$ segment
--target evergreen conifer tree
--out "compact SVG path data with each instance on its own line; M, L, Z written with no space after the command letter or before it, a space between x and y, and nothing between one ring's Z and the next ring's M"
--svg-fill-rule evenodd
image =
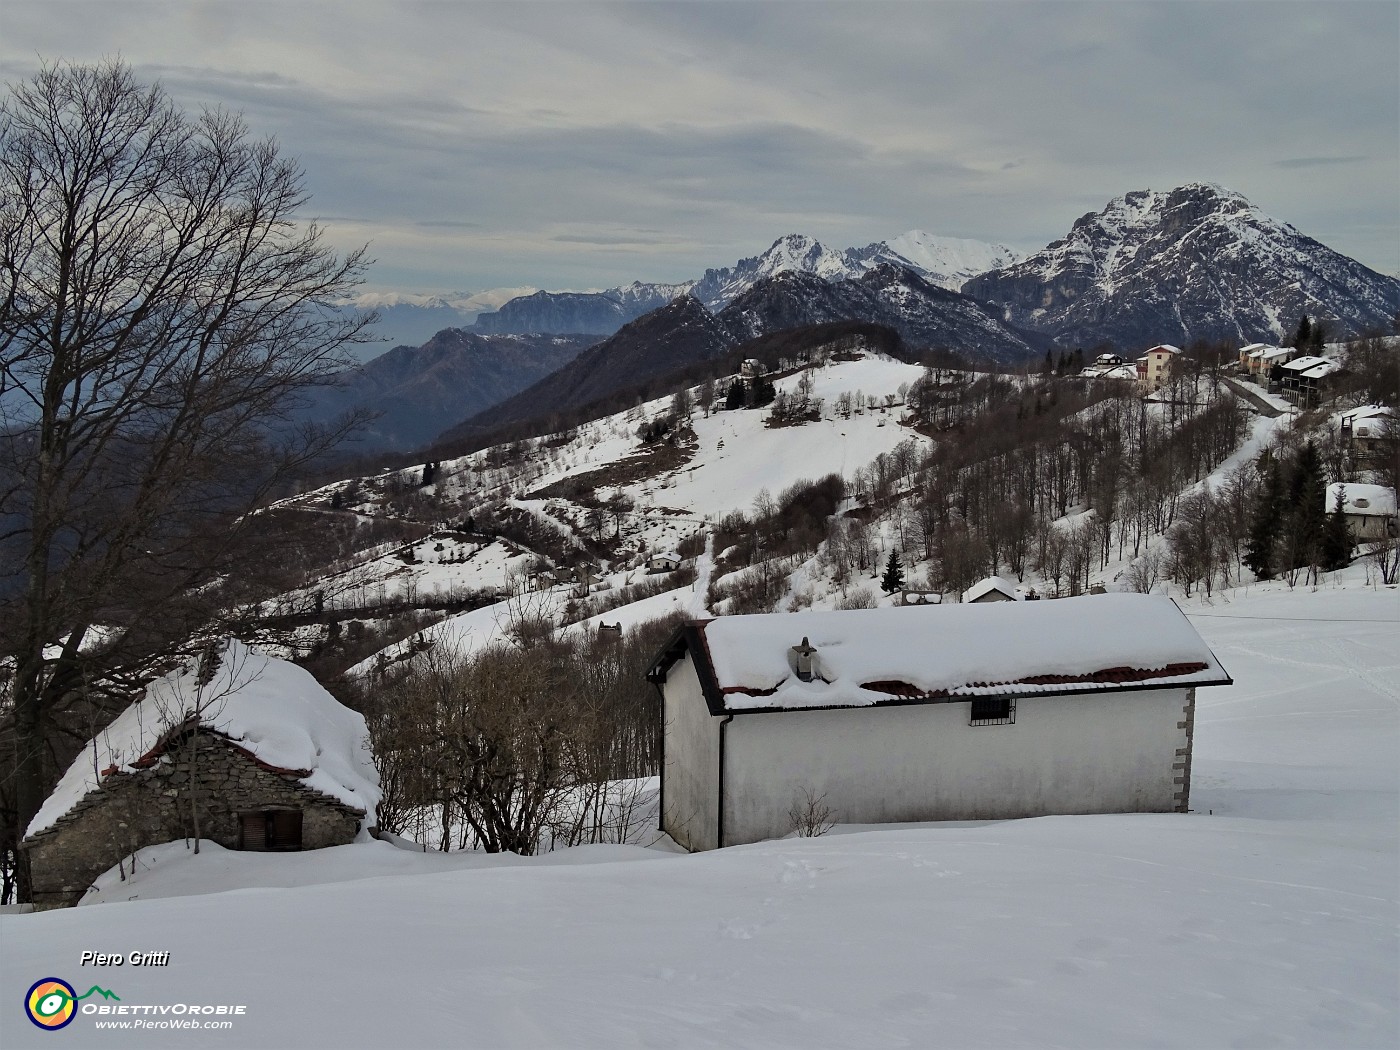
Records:
M889 594L901 589L904 585L904 575L896 552L891 550L881 582L882 591Z
M1277 462L1270 462L1263 487L1256 501L1253 512L1246 551L1242 561L1261 580L1273 579L1276 569L1275 554L1284 506L1284 489L1281 472Z
M1311 321L1307 315L1303 313L1295 334L1294 347L1303 350L1309 349L1312 344L1312 336Z
M1286 567L1295 568L1312 564L1319 560L1326 517L1325 508L1325 488L1322 461L1315 445L1310 441L1299 450L1294 462L1288 485L1286 522L1282 537Z
M1334 571L1344 567L1350 563L1354 542L1345 514L1346 499L1344 487L1338 494L1335 507L1328 512L1321 542L1321 567L1327 571Z

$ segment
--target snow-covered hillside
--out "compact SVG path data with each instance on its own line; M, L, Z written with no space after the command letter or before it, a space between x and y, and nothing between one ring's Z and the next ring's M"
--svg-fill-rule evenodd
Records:
M541 568L572 569L581 559L595 566L589 585L558 577L546 597L532 599L560 626L591 619L645 596L648 616L679 611L741 612L723 600L754 573L779 573L783 579L770 594L778 608L832 608L857 591L886 604L898 598L878 595L877 572L892 549L901 550L907 581L923 581L937 569L926 540L915 542L914 515L922 484L911 475L920 456L964 437L917 427L907 393L928 381L924 369L871 352L847 350L776 376L777 400L801 401L811 407L799 424L775 425L770 409L696 410L672 442L643 443L639 431L670 415L672 397L662 397L559 433L439 462L433 484L424 489L418 467L329 486L285 503L324 512L337 504L372 519L410 499L418 522L438 522L437 531L411 544L371 549L275 603L279 615L325 609L373 614L372 607L407 603L436 610L433 621L462 610L408 645L440 639L473 648L505 637L500 625L519 621L519 591L550 583L529 572ZM705 579L720 588L711 594L685 576L663 600L645 561L652 552L682 549L690 560L729 515L770 507L795 485L834 474L842 477L849 500L839 515L862 531L861 577L836 569L827 546L728 560ZM1179 482L1191 491L1216 490L1281 434L1289 418L1256 416L1241 424L1240 436L1206 478ZM1138 542L1109 544L1080 585L1125 589ZM1026 396L1023 408L1039 413L1039 402L1059 397L1059 386L1026 376L998 378L992 408ZM974 385L990 382L969 372L936 372L937 395L960 403ZM1064 535L1093 527L1095 513L1079 503L1049 514ZM1166 431L1176 410L1167 400L1130 401L1151 422ZM463 521L477 516L507 531L508 541L460 531ZM1026 566L1022 582L1045 593L1061 590ZM1160 525L1143 537L1146 552L1166 552ZM383 662L362 650L349 661L363 670ZM625 609L603 620L636 622L646 617ZM1210 381L1202 379L1195 397L1204 404L1214 396ZM322 637L308 624L297 628L308 645ZM401 640L426 625L421 621L392 635ZM1097 410L1088 409L1075 426L1086 427ZM394 643L385 658L397 658L406 646ZM731 380L715 384L719 403ZM1004 424L1017 427L1015 409Z
M185 1045L330 1047L905 1046L1008 1047L1392 1047L1400 1030L1400 906L1397 902L1400 723L1399 592L1367 586L1359 565L1314 590L1260 584L1181 604L1236 682L1198 697L1191 814L1057 817L994 823L858 828L689 856L631 846L589 846L534 859L412 853L378 842L285 857L165 848L128 883L114 882L101 906L0 918L0 976L13 992L49 975L113 990L122 1004L243 1003L230 1031L181 1033ZM160 1020L159 1015L79 1015L62 1036L66 1046L148 1046L177 1037L151 1029L97 1030L96 1020ZM0 1003L0 1031L5 1047L48 1046L54 1037L25 1021L18 991ZM79 967L81 951L170 951L167 967Z
M747 510L763 494L775 498L796 482L835 473L850 477L902 443L927 441L899 423L902 390L922 376L924 369L875 354L862 354L777 379L775 386L784 397L804 386L807 398L821 402L820 419L801 426L770 427L765 410L693 412L694 444L678 462L647 468L636 433L639 423L667 412L671 398L662 398L577 428L562 439L546 437L537 451L507 461L499 448L440 463L431 497L443 518L463 514L478 502L495 500L562 537L587 531L588 507L564 494L572 485L589 486L597 498L618 499L630 506L624 517L630 558L608 566L600 582L618 589L645 577L641 553L677 547L686 538L701 536L731 510ZM279 612L309 609L319 593L323 607L348 610L403 600L441 599L474 591L506 592L520 585L535 559L518 547L446 530L410 544L369 550L351 564L274 602ZM380 513L397 486L416 486L417 470L385 473L356 483L362 513ZM325 510L344 485L332 485L285 503ZM472 614L470 635L482 637L481 624L507 618L500 610ZM643 469L618 472L627 463L641 463ZM849 414L837 410L847 397L852 405Z

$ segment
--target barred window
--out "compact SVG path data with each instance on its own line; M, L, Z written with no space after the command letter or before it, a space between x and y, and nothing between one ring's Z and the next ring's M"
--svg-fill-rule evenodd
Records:
M1016 704L1014 698L980 698L972 700L970 706L969 724L974 726L981 725L1005 725L1014 724L1015 720Z

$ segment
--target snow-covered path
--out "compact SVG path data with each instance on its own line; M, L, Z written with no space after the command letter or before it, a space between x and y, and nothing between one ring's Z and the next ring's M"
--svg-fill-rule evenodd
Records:
M1186 609L1237 682L1199 695L1192 814L1065 817L971 825L922 825L861 829L684 857L629 847L588 847L533 860L420 856L377 843L298 856L301 886L138 901L2 919L0 1042L6 1047L66 1045L273 1047L1390 1047L1400 1038L1399 860L1400 593L1357 587L1311 592L1262 589ZM244 1003L232 1032L100 1032L82 1015L59 1037L27 1023L19 1000L32 982L50 975L111 988L127 1003ZM168 968L78 968L82 949L171 951ZM280 859L209 852L211 882L236 886L248 866ZM161 873L149 874L143 893L162 893ZM194 872L171 872L168 889Z

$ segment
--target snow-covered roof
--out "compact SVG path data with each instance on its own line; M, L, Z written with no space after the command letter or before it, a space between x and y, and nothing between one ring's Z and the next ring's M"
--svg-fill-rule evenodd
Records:
M1284 369L1300 373L1323 364L1330 363L1329 359L1314 355L1304 355L1282 365Z
M1004 579L996 576L990 576L973 585L964 592L963 601L969 603L993 591L999 591L1012 600L1018 600L1015 585Z
M1252 357L1256 357L1263 351L1273 349L1272 345L1255 342L1247 345L1241 348L1240 353Z
M1135 381L1137 377L1137 369L1131 364L1121 364L1112 366L1100 365L1087 366L1081 371L1080 375L1085 378L1098 378L1116 380L1128 380Z
M654 560L666 560L678 563L682 560L678 552L671 550L654 553L651 557Z
M1180 348L1170 344L1160 344L1149 349L1144 356L1159 352L1164 352L1172 354L1181 354Z
M1287 357L1294 352L1292 348L1282 347L1269 347L1259 352L1258 356L1261 361L1271 361Z
M1352 410L1341 413L1341 418L1354 424L1375 420L1393 419L1397 417L1394 409L1387 406L1377 405L1365 405Z
M1301 373L1302 377L1310 379L1319 379L1342 370L1341 365L1336 361L1325 360L1307 369Z
M655 660L648 676L658 682L687 651L693 658L712 714L952 701L977 696L1026 696L1230 683L1229 675L1175 604L1166 596L1116 593L1060 600L898 607L848 611L730 616L683 625ZM805 637L816 650L812 681L799 680L788 655Z
M224 736L263 765L296 775L304 785L370 815L379 804L380 790L363 716L343 706L305 669L229 641L211 681L200 690L194 662L150 683L143 695L83 749L28 826L26 837L49 829L82 802L107 776L138 771L159 755L169 733L196 716L202 725Z
M1328 486L1325 509L1331 511L1336 508L1339 496L1344 493L1346 503L1344 511L1348 514L1371 516L1394 516L1397 512L1397 499L1395 490L1387 486L1368 484L1346 483L1334 483Z

